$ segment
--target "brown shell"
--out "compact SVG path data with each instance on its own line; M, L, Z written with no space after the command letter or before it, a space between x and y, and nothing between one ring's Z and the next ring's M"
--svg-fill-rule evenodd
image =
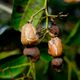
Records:
M54 66L61 66L63 62L63 59L61 58L54 58L53 60L52 58L51 64Z
M62 55L62 46L61 39L60 39L57 37L53 38L51 38L51 39L48 43L48 52L51 56L56 57L58 57Z
M31 61L35 61L34 62L38 60L40 56L40 52L38 48L36 47L32 47L28 48L24 48L23 53L24 55L29 57L33 60Z
M25 24L22 28L21 35L21 41L23 45L28 45L35 44L38 40L38 36L36 34L36 30L32 25L31 23L29 23Z

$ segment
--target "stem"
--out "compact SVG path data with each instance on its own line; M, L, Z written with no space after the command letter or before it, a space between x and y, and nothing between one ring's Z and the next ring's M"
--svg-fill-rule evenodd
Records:
M47 16L53 18L62 17L67 17L67 14L63 15L64 14L60 15L49 15Z
M31 22L32 22L33 18L39 13L45 9L44 7L42 8L34 14L32 15L30 20L28 21Z
M68 57L64 57L64 59L68 65L68 80L71 80L71 75L72 67L71 62L66 58Z
M20 77L14 80L24 80L25 76L21 77Z
M36 80L36 72L35 67L35 63L33 63L33 70L34 76L34 80Z
M64 57L65 62L68 64L70 64L70 62L67 57Z
M44 3L45 8L46 18L46 29L48 29L48 16L47 5L47 0L45 0L45 5Z
M47 0L45 0L44 6L46 9L47 4Z
M27 77L29 77L32 69L31 66L33 65L30 65L29 72L28 70Z
M30 66L28 73L27 72L27 77L31 76L30 75L31 71L32 68Z
M4 68L3 71L3 72L9 69L20 68L21 67L30 66L30 63L26 63L28 64L23 64L15 66L9 67Z
M38 43L40 43L45 37L48 32L47 29L46 31L43 35L41 39L40 39Z
M58 15L48 15L48 17L54 18L58 17Z
M32 62L30 58L28 58L30 62L28 63L30 63L30 67L27 74L27 77L29 77L32 69Z
M71 73L72 69L71 68L71 64L69 64L68 67L68 80L71 80Z
M35 67L35 63L32 63L32 69L31 73L33 78L33 80L36 80L36 72Z

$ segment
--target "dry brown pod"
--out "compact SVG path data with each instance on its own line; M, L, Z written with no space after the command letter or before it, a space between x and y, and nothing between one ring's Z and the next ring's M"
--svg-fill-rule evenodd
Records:
M31 47L29 48L24 48L23 53L25 56L30 57L33 62L37 61L40 57L40 52L38 48L36 47Z
M48 52L51 56L56 57L58 57L62 55L62 44L61 39L60 39L57 37L53 38L52 37L50 41L48 41Z
M54 70L58 72L60 72L63 64L63 59L61 58L54 58L53 60L52 58L51 65L51 66L53 69Z
M21 33L21 40L22 44L26 46L29 45L35 45L37 43L38 39L38 37L36 33L36 30L31 23L29 23L25 24L22 28Z
M49 29L49 35L54 38L54 37L59 35L60 31L59 33L59 28L58 27L55 23L53 24L52 25Z
M61 58L56 58L52 59L52 60L51 64L57 66L61 66L63 62L63 59Z

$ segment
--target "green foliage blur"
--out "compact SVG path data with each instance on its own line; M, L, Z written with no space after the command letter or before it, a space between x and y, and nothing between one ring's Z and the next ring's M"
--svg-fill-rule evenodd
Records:
M40 55L40 60L35 63L36 65L36 80L80 80L80 2L79 2L75 0L75 2L68 2L70 3L64 2L66 0L48 0L48 10L50 14L57 15L62 12L64 13L62 14L68 14L68 16L66 17L60 18L62 17L56 18L54 19L58 26L60 30L60 38L62 39L63 47L63 51L64 57L63 55L64 62L62 67L61 72L57 72L52 69L50 65L50 62L52 58L48 53L47 38L43 42L36 46L40 49L41 57ZM27 57L23 55L23 51L24 47L21 43L20 39L21 33L21 28L30 18L33 14L43 7L44 3L45 0L15 0L12 2L9 0L9 5L12 5L12 13L10 14L2 10L1 10L0 14L2 13L3 15L7 14L7 17L5 16L0 15L0 74L0 80L21 80L20 77L22 77L26 76L29 67L28 66L24 66L24 64L26 65L28 61ZM39 25L39 23L42 27L45 22L46 21L43 21L41 23L41 18L42 18L44 14L45 13L41 12L34 18L33 23L33 25L36 27L40 26ZM5 3L8 0L4 0ZM22 67L20 66L23 65ZM26 80L28 79L23 79Z

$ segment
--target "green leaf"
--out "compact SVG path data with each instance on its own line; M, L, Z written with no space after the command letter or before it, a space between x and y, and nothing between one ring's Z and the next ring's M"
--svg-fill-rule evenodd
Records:
M49 56L48 52L48 48L47 43L43 43L38 46L40 50L40 59L36 64L36 76L37 80L48 80L47 73L46 75L49 65L49 63L51 60L52 59L51 56Z
M48 80L46 73L48 68L48 64L49 66L48 62L46 62L41 56L41 58L36 64L36 79L39 80ZM47 70L46 68L47 66Z
M12 15L11 24L12 25L14 29L19 30L21 30L21 28L26 22L27 24L27 22L33 14L42 8L44 4L44 0L14 0L13 11ZM42 12L41 12L37 15L36 16L33 21L33 25L36 26L37 26L38 23L42 15Z
M22 67L24 66L20 67L21 64L26 64L27 58L24 56L22 56L14 60L7 62L2 65L1 64L1 68L4 70L5 68L6 70L3 72L0 71L0 78L6 79L4 78L8 79L6 78L11 78L16 76L20 74L25 68L27 66ZM17 68L9 68L11 67L15 67L16 66L20 66ZM7 68L8 68L9 69L7 69Z
M71 39L69 43L70 43L70 44L75 46L76 45L80 47L80 26L79 24L79 28L77 32L73 38Z
M67 39L66 38L66 42L64 43L69 43L72 37L74 37L78 30L80 25L80 21L78 21L75 26L75 27L71 32Z
M17 48L16 50L9 51L1 52L0 55L0 60L10 56L16 55L21 53L20 52Z
M40 48L40 53L42 54L40 54L42 59L47 62L50 62L51 58L52 59L50 55L48 53L48 44L46 43L40 43L42 44L38 45L39 50Z

